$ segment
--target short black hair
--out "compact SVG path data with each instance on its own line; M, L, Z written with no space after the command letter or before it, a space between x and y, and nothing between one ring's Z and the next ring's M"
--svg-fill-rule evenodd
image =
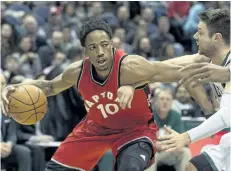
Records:
M112 30L109 24L103 20L101 19L95 18L91 18L91 19L83 23L83 24L79 32L79 38L82 46L84 47L85 45L85 40L87 35L91 32L97 30L101 30L105 31L108 35L111 40L112 38Z
M230 14L228 10L224 9L215 9L213 10L208 10L199 14L199 16L200 20L206 23L208 27L210 36L211 36L216 33L221 33L225 43L228 45L230 44Z

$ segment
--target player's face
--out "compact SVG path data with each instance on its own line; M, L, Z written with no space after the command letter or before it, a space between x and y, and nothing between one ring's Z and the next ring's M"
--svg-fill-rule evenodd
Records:
M193 36L196 41L198 48L198 53L201 53L199 54L207 56L209 57L211 53L212 55L214 51L214 46L211 36L209 35L209 31L207 26L204 22L200 21L198 25L198 30L194 36Z
M97 71L109 71L112 65L113 56L112 47L112 42L109 37L107 33L105 31L97 30L88 34L86 38L85 45L85 51L86 55L90 57L90 60L92 64L93 64Z

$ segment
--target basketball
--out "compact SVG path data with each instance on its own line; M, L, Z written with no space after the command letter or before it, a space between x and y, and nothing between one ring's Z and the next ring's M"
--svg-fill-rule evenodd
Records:
M17 87L15 91L9 96L9 112L14 120L19 123L25 125L30 125L34 124L42 119L47 111L47 98L43 91L36 87L37 86L29 85L22 85L18 87Z

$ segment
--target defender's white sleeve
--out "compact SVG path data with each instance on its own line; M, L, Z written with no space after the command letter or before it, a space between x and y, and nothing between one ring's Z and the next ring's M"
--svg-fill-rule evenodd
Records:
M226 93L222 95L222 96L220 104L220 109L208 119L198 126L188 131L187 132L190 137L192 143L193 142L198 141L198 140L212 135L220 131L225 128L229 128L230 126L231 108L230 104L231 100L231 94L227 93Z

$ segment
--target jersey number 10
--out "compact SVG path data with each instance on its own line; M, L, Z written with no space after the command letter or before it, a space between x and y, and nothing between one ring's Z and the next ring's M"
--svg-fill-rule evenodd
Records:
M117 104L108 104L104 105L100 104L97 106L97 110L98 108L101 112L104 118L107 118L109 114L112 115L113 115L119 111L119 108Z

